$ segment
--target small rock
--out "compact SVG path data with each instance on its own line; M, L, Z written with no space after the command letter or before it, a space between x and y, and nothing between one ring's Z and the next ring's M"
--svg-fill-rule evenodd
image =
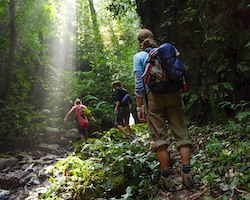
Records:
M49 160L53 160L54 159L55 160L59 157L57 155L51 154L47 154L46 156L41 158L41 160L45 160L43 161Z
M21 160L24 161L29 161L27 162L33 161L33 160L32 156L28 155L27 155Z
M26 165L25 163L21 168L22 170L26 170L28 167L27 163Z
M8 190L6 190L0 189L0 199L2 200L9 199L10 195L10 191Z
M37 150L33 152L33 154L35 157L37 159L43 156L44 156L42 152L38 150Z
M20 187L20 179L15 175L6 175L2 180L0 183L0 187L4 189L8 189L17 188L19 185Z
M33 184L38 185L40 184L40 182L37 176L33 176L31 180L33 183Z

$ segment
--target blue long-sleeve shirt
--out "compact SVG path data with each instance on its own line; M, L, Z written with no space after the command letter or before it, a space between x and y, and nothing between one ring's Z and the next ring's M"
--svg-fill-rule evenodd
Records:
M133 71L135 74L135 93L137 97L143 97L144 95L144 86L143 79L141 77L147 64L148 56L148 52L144 51L141 51L134 55L133 62ZM149 48L150 50L153 48Z

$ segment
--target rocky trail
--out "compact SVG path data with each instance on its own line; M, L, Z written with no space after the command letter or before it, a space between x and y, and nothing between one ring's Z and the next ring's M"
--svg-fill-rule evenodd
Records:
M44 142L42 145L39 145L39 150L32 150L20 152L18 150L9 152L5 154L7 158L0 158L0 181L0 200L8 199L9 200L38 200L40 195L45 192L50 183L49 176L41 171L43 169L50 165L54 164L62 159L66 157L73 152L73 150L67 149L62 148L55 144L51 144L46 146ZM198 191L194 192L181 188L176 192L172 193L162 189L159 190L156 196L156 199L176 199L180 200L189 199L200 199L191 197L198 197ZM171 157L175 157L179 155L171 153ZM178 172L176 171L174 176L179 177ZM175 158L171 160L175 162Z
M42 138L40 142L35 149L23 150L18 149L1 154L0 163L0 200L6 200L4 199L13 200L21 200L23 199L28 200L32 200L39 199L39 195L42 194L49 185L49 176L40 171L50 165L54 164L61 159L68 157L74 150L71 144L72 141L79 139L79 135L77 129L72 129L67 132L63 134L56 128L47 128L46 132Z
M0 177L1 180L0 185L0 199L21 199L39 199L39 195L44 192L44 190L48 185L49 176L39 172L44 168L58 161L62 158L66 158L70 153L70 152L63 149L59 149L50 152L46 151L37 150L24 152L16 152L18 151L9 152L10 158L0 158L0 170L1 168Z

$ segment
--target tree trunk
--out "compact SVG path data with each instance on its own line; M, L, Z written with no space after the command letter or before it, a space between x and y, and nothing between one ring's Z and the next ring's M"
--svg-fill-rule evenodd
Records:
M15 0L10 0L9 6L10 16L10 21L9 25L10 29L10 38L9 53L7 62L7 66L4 70L3 72L4 74L4 79L3 84L1 90L1 95L0 97L3 102L6 98L8 94L10 87L11 77L12 71L14 64L14 54L16 45L17 33L15 27Z
M35 84L32 85L31 88L30 94L32 95L33 94L35 98L30 100L34 102L31 104L34 104L38 109L42 107L42 106L45 102L45 91L43 86L42 85L44 79L45 81L45 67L46 59L44 43L44 37L42 32L40 31L39 30L39 34L40 46L41 44L39 55L41 62L36 61L35 64L36 68L35 73L37 74L36 81L35 79ZM37 78L37 77L41 77L41 79Z
M89 5L91 13L91 16L93 23L94 30L98 29L97 19L96 16L96 12L94 7L93 0L89 0Z
M100 51L103 50L103 44L101 35L99 30L99 26L97 21L97 17L93 2L93 0L89 0L89 5L91 13L91 17L93 24L93 29L95 33L95 41L97 45L97 47Z

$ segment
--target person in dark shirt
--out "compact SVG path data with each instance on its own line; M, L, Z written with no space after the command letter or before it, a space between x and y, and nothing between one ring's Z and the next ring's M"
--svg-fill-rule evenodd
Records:
M123 104L122 100L127 93L128 95L128 92L123 88L122 87L121 81L116 81L114 82L113 83L113 88L115 89L116 93L116 102L115 106L114 113L116 117L115 119L115 123L116 127L126 135L129 135L130 139L131 140L132 140L131 129L129 123L130 110L132 105L132 101L129 97L129 101L124 103ZM128 134L126 131L123 127L124 124L127 128Z

